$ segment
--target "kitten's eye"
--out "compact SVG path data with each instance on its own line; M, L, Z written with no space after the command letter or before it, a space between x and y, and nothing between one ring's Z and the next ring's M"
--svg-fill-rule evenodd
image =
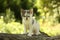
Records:
M28 17L30 17L29 15Z
M30 13L30 11L26 12L29 13Z
M27 16L22 16L25 17Z

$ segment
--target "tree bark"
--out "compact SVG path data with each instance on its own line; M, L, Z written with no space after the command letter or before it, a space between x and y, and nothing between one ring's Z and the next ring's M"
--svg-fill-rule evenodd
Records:
M37 36L38 35L34 35L30 37L25 34L10 34L4 33L0 33L0 40L60 40L60 36L56 37L58 36L52 37L48 36L44 34L41 34Z

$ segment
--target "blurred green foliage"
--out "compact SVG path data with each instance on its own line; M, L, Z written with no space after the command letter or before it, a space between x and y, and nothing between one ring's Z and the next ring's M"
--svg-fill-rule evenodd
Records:
M60 27L59 22L60 24L60 0L0 0L0 33L17 33L15 34L23 33L23 28L24 30L22 23L21 25L22 20L21 16L20 11L21 8L26 9L28 9L33 8L34 12L34 17L35 15L36 19L40 24L40 30L46 33L51 36L59 35L60 34L59 30L60 31L59 27L60 29L59 25Z
M19 22L14 22L14 19L11 23L10 21L7 25L3 20L3 16L1 16L0 23L0 33L8 33L17 34L21 33L22 35L23 31L23 27L22 24L18 23Z

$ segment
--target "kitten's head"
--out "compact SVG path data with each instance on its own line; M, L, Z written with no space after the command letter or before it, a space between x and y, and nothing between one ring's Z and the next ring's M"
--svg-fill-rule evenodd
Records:
M21 15L25 20L29 20L33 15L33 9L27 10L21 9Z

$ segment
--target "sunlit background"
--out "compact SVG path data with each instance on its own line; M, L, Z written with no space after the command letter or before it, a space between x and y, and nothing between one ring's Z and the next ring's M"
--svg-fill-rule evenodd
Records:
M22 21L20 11L21 8L26 9L28 9L33 8L34 10L34 15L36 19L40 25L40 31L44 32L50 36L53 36L60 35L60 0L0 0L0 33L4 33L15 34L23 34L24 30L23 24L20 22L22 22L21 19Z

